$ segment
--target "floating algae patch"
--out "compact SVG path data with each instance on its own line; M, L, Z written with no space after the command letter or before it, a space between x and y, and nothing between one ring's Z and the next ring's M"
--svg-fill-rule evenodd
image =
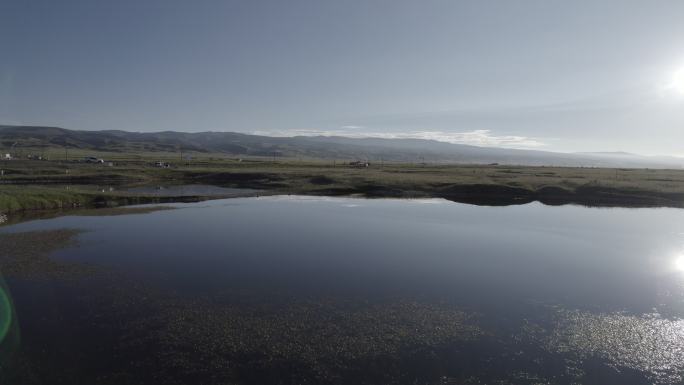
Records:
M75 375L86 383L111 384L133 383L201 384L259 383L396 383L416 357L428 363L436 360L435 355L444 361L454 357L438 353L450 344L475 343L484 334L478 326L479 316L442 304L428 304L407 300L389 300L377 303L352 301L338 298L322 297L304 299L286 298L264 301L263 294L240 290L227 290L208 297L188 297L115 272L107 272L90 279L70 281L60 296L70 305L58 308L81 309L67 313L80 334L99 337L82 341L71 355L41 355L44 346L29 360L33 365L13 367L11 383L32 384L49 383L68 383ZM44 330L54 317L46 317L33 324L34 330ZM88 371L91 366L100 367L106 361L106 372ZM59 349L54 339L45 341L49 349ZM430 372L420 372L419 376L432 376ZM73 362L84 362L75 368Z
M261 382L284 373L294 378L327 382L356 375L364 377L369 372L379 376L395 376L385 372L387 362L397 368L405 355L420 354L431 355L425 351L459 341L473 340L482 334L471 315L461 311L429 305L409 302L356 306L324 302L295 302L273 309L265 305L236 308L228 306L202 303L168 306L159 314L155 345L161 346L159 358L166 361L161 366L169 365L188 376L209 372L227 378L251 379Z
M617 371L630 370L644 373L654 384L671 384L684 382L684 319L666 319L657 314L633 315L619 313L597 314L580 311L560 310L555 316L554 325L540 341L550 352L570 355L574 360L583 361L598 358Z
M210 350L223 350L268 351L273 354L299 358L307 361L330 355L350 359L396 353L405 346L436 345L455 339L475 338L481 332L470 322L472 317L466 313L430 305L408 302L375 305L346 307L331 303L304 302L291 304L274 311L256 308L238 310L228 307L191 306L180 312L172 310L169 314L168 335L191 338L205 336L213 336L204 347Z
M0 234L0 271L7 277L14 277L31 279L52 278L69 278L86 275L95 271L95 267L85 264L60 262L49 258L50 254L60 249L77 246L76 236L83 230L73 229L60 229L58 230L35 231L16 233L8 233Z
M292 299L273 303L254 301L253 295L242 291L226 293L227 297L189 298L142 288L138 285L121 285L120 281L111 287L113 297L103 301L101 295L89 308L103 308L96 324L117 337L115 356L135 359L135 368L130 367L130 361L123 362L118 372L127 374L119 379L123 381L140 376L167 383L201 382L207 384L244 383L274 383L279 378L288 378L282 383L390 383L405 373L405 365L417 357L427 362L434 361L436 352L460 343L475 343L484 334L477 324L480 316L441 304L428 304L404 300L390 300L377 303L358 303L335 298ZM110 332L119 329L124 332Z

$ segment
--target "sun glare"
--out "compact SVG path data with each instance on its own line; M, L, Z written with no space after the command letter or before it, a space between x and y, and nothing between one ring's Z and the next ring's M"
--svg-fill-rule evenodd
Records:
M684 68L680 68L680 69L674 72L672 76L671 81L668 88L669 88L673 91L677 92L679 94L684 95Z
M679 256L674 260L674 269L681 272L684 272L684 254Z

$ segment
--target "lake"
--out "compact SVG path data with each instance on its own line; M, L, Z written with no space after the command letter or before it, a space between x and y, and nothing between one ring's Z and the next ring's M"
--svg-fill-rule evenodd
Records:
M667 208L637 209L546 206L538 203L501 207L466 205L438 199L409 200L276 196L226 199L197 203L168 205L171 209L116 216L72 216L30 221L0 228L0 248L9 249L3 266L6 309L13 308L0 353L0 382L28 384L119 384L123 383L204 384L400 383L413 384L675 384L684 382L684 210Z

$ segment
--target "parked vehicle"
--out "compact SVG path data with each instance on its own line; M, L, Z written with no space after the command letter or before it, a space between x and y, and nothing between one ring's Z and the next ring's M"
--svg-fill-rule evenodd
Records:
M103 163L106 162L102 159L95 157L91 156L87 156L82 160L86 163Z

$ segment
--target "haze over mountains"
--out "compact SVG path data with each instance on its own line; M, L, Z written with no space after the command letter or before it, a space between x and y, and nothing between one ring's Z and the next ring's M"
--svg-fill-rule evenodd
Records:
M102 131L77 131L57 127L0 125L0 152L5 153L24 148L58 148L63 147L115 152L187 152L220 153L232 156L276 156L280 157L330 159L422 163L442 163L536 165L559 166L677 168L684 166L684 159L673 157L652 157L620 152L582 153L562 153L543 151L482 147L419 139L354 138L331 136L313 136L275 137L229 132L202 132L192 133L168 131L145 133L116 130Z

